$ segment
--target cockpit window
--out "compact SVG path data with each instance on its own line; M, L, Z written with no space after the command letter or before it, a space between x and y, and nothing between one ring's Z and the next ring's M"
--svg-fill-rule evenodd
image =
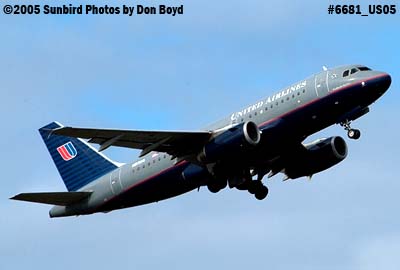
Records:
M357 72L359 70L355 68L352 68L351 70L351 74L353 74Z
M345 77L349 75L349 70L347 70L343 72L343 77Z
M367 71L372 70L370 68L366 67L359 67L358 69L361 71Z

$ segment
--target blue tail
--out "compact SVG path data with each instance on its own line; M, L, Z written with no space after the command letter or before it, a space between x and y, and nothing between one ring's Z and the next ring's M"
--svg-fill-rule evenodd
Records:
M53 122L39 129L39 132L65 184L68 191L75 191L118 167L114 162L98 152L83 140L64 136L52 135L50 131L63 126L58 123Z

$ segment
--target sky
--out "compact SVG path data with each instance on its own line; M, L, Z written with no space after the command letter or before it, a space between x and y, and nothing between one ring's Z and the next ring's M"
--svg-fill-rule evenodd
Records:
M0 63L1 93L0 120L2 124L2 187L0 191L0 269L104 269L128 267L135 269L205 269L209 268L240 269L247 268L294 269L398 269L400 262L400 216L398 212L400 184L397 174L400 144L398 139L399 91L400 4L397 14L365 17L354 15L327 15L328 5L342 2L316 0L304 1L275 0L223 1L91 1L99 5L171 4L184 5L184 15L174 17L157 15L139 16L11 16L0 12ZM347 159L338 165L313 177L312 182L305 179L282 182L280 175L264 181L271 191L266 200L258 201L245 192L227 189L213 195L205 188L166 201L104 214L56 219L48 218L49 206L12 201L7 198L21 192L66 191L37 130L53 120L72 126L131 129L196 130L274 92L321 70L324 65L330 67L346 64L362 64L391 74L393 82L388 92L371 107L371 112L352 125L362 131L361 140L348 142L349 152ZM112 148L105 151L106 155L119 162L131 162L139 153L130 149ZM310 137L306 141L336 135L347 137L341 126L333 126ZM61 4L70 2L41 1L40 3ZM366 1L358 1L364 10L368 8ZM396 0L386 0L378 3L396 4ZM39 3L27 0L23 3ZM81 4L79 0L70 3Z

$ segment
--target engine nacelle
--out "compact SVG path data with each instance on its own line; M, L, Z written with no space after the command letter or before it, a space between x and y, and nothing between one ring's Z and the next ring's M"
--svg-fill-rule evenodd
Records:
M345 140L341 137L329 137L331 138L317 140L317 141L304 145L307 150L305 154L301 155L291 162L289 166L285 168L285 173L288 177L293 179L305 176L309 176L327 169L337 164L346 158L347 154L347 146Z
M205 145L202 151L198 156L198 159L200 162L209 163L215 162L223 158L225 159L234 158L238 155L251 148L255 146L260 142L261 134L260 130L255 123L250 121L242 124L237 125L229 129L218 135Z
M204 185L210 181L213 180L212 175L208 172L206 168L203 167L196 164L190 163L182 172L182 177L187 184L190 184L195 186L199 186Z

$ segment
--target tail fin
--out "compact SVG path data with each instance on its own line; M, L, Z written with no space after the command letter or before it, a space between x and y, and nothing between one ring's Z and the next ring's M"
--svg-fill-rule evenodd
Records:
M97 151L91 146L83 140L64 136L54 135L51 134L52 130L63 126L57 122L53 122L39 129L39 132L65 184L68 191L75 191L103 175L117 168L118 165Z

